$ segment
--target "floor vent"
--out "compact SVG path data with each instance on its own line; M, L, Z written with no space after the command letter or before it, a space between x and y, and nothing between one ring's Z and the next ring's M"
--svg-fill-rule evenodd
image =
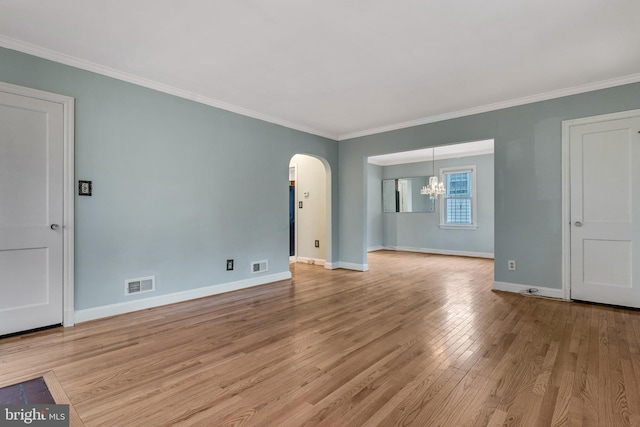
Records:
M251 269L252 273L259 273L263 272L268 271L268 262L267 260L264 260L260 261L255 261L251 263Z
M125 282L125 295L131 295L140 293L151 292L155 290L155 276L149 276L151 277L146 277L134 279L127 279Z

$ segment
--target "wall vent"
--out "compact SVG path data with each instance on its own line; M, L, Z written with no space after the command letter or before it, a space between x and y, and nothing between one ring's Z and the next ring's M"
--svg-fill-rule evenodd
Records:
M126 296L135 294L155 291L155 276L151 276L147 277L132 279L127 279L125 282L125 294Z
M253 261L251 264L251 272L254 273L259 273L263 272L268 271L268 261L266 260L263 260L259 261Z

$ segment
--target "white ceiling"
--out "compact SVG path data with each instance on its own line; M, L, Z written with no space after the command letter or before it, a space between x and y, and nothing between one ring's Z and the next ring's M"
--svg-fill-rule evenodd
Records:
M368 163L384 166L419 162L454 158L458 158L488 154L494 153L494 139L489 140L485 140L447 145L430 148L393 153L368 157Z
M0 0L0 46L19 50L276 123L336 139L341 139L620 84L640 81L640 0L429 0L425 1L351 0L112 0Z

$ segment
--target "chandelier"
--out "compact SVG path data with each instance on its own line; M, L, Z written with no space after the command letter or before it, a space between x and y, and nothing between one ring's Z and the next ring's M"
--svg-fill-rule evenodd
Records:
M436 200L438 195L444 195L445 191L444 183L439 181L437 176L435 176L435 146L432 150L433 155L432 168L433 173L429 178L429 186L423 186L420 192L423 195L429 195L431 200Z

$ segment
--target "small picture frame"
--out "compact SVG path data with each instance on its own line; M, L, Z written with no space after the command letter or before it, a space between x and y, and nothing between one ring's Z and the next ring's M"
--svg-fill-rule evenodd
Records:
M81 196L91 196L92 194L92 181L83 180L79 180L78 183L78 195Z

